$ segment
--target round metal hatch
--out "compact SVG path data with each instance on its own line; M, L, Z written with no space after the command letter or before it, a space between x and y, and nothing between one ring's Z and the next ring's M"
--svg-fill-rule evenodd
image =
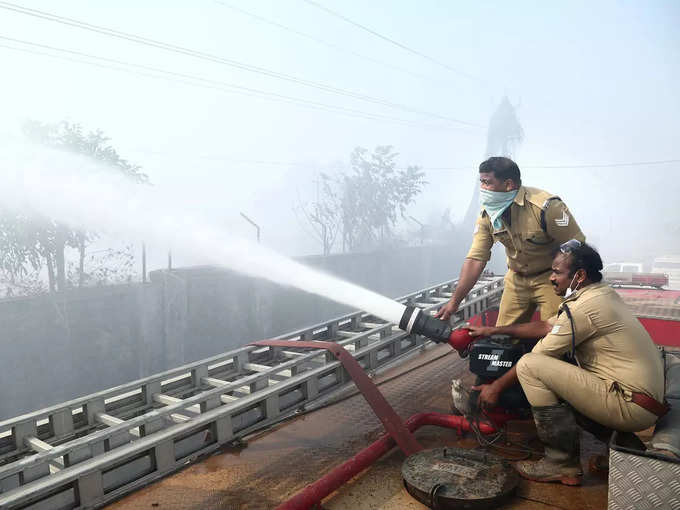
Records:
M417 500L433 509L480 509L495 508L513 493L519 482L519 476L504 459L482 451L469 450L448 447L422 451L408 457L402 467L402 475L406 489Z

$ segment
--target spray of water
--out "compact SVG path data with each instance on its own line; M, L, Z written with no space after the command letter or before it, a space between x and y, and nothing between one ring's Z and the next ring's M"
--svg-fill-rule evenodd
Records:
M24 213L41 215L78 229L103 232L115 237L132 241L145 241L167 247L177 253L187 253L208 263L223 266L247 275L266 279L280 284L292 286L371 313L390 322L399 322L406 307L386 297L294 261L260 245L230 235L190 210L190 206L179 204L151 187L131 183L117 171L83 156L14 141L4 142L0 148L0 167L4 181L0 189L0 202L4 208Z

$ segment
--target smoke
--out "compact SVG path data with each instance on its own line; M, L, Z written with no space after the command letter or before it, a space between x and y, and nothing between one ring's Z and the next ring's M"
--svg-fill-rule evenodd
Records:
M206 218L193 212L190 203L180 203L151 186L133 183L118 171L79 155L50 149L32 144L11 140L5 142L0 152L0 164L4 177L4 184L0 189L0 202L5 208L15 212L49 218L75 229L103 232L115 238L166 246L175 253L188 255L207 264L219 265L247 275L298 288L371 313L391 322L398 322L404 310L403 305L371 291L298 263L263 246L229 234Z

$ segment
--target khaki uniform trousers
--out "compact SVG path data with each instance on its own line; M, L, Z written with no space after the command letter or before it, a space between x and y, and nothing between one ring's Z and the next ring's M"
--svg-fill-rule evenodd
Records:
M598 423L615 430L630 432L636 432L650 427L656 422L657 416L630 401L630 393L627 394L611 381L607 381L577 366L550 356L534 353L527 353L517 362L517 375L524 391L532 407L556 405L560 399L569 403L575 410Z
M504 279L504 287L501 299L499 313L496 325L503 326L520 323L529 322L538 307L540 310L541 320L546 320L557 315L558 308L562 301L562 297L556 295L549 280L551 273L550 269L536 276L521 276L509 268Z

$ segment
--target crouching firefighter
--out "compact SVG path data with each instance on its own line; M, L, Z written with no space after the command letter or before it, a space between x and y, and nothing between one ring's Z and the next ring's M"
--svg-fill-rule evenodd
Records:
M524 354L512 369L490 384L480 386L479 404L488 408L496 405L500 394L519 380L531 407L539 438L545 445L545 457L538 461L522 461L515 464L518 472L527 479L544 482L558 481L567 485L579 485L582 477L580 458L580 428L587 430L606 443L614 430L618 431L619 443L644 450L644 446L634 433L649 428L668 411L669 405L663 402L664 386L664 373L662 357L647 332L615 291L602 281L602 261L599 254L590 246L577 240L571 240L561 245L553 260L550 281L556 294L565 297L557 316L544 321L493 328L472 328L477 335L506 334L525 339L541 338L530 353Z

